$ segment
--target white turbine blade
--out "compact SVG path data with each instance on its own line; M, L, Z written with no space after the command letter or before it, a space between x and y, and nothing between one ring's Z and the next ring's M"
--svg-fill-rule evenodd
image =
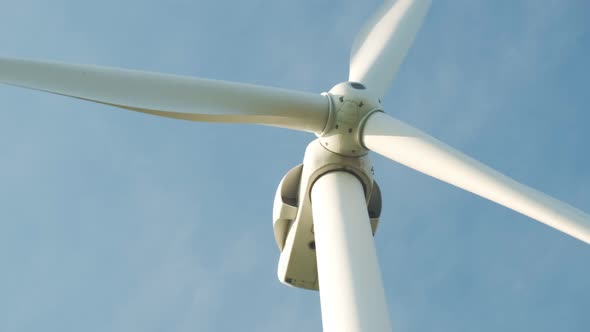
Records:
M91 66L6 58L0 57L0 82L13 85L77 98L159 116L195 121L235 123L248 123L268 125L318 133L322 131L328 118L329 104L327 98L322 95L267 87L146 72Z
M353 45L350 57L349 81L363 83L378 98L382 98L403 60L415 37L431 4L431 0L386 0L382 6L357 35Z
M365 147L413 169L483 197L521 213L583 241L590 244L590 216L583 212L565 203L517 182L420 131L381 112L377 112L370 116L365 125L362 136Z

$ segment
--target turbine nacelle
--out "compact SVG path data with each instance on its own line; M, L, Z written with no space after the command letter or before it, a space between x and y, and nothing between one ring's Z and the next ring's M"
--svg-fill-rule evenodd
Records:
M273 211L273 227L277 244L281 252L277 274L280 281L290 286L314 290L319 289L315 244L314 225L311 196L312 187L319 178L328 173L342 171L352 174L359 180L363 188L372 234L376 232L381 210L381 193L378 185L373 179L372 165L367 155L356 157L346 156L329 151L316 139L309 144L306 150L303 163L290 170L283 178L280 183L275 196Z
M273 225L276 241L281 253L278 269L279 280L287 285L314 290L319 290L318 272L315 248L314 223L312 213L311 191L314 183L323 175L330 172L344 171L355 175L363 186L372 233L375 234L381 209L381 195L378 185L373 181L372 166L367 155L368 151L362 144L361 134L364 123L372 113L381 111L379 100L373 97L363 84L356 82L342 82L333 87L329 92L322 94L329 98L329 114L327 123L319 138L308 145L303 163L289 171L282 180L276 192L273 211Z
M322 133L318 135L321 145L330 151L341 155L355 157L366 155L368 151L362 144L361 133L361 129L368 116L377 111L382 111L379 99L375 98L371 93L363 84L356 82L342 82L333 87L330 91L323 94L329 97L330 101L330 108L328 121Z

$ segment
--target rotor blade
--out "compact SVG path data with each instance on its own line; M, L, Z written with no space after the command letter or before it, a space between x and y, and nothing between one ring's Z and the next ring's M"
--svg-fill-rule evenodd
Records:
M431 4L431 0L386 0L384 4L366 24L358 34L353 44L350 58L349 81L363 83L378 98L382 98L403 60L415 37Z
M193 121L262 124L318 133L322 131L328 119L329 105L327 98L322 95L260 86L129 70L91 66L8 58L0 57L0 82L13 85L58 94L154 115Z
M483 197L521 213L583 241L590 244L590 216L583 212L567 204L517 182L510 178L471 158L418 130L381 112L377 112L371 115L366 122L362 135L365 147L413 169Z

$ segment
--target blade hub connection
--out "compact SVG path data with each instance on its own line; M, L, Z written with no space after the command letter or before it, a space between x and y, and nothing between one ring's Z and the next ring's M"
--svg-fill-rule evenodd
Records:
M363 147L360 135L362 131L361 129L365 121L370 114L377 111L381 111L380 101L372 96L369 90L367 90L363 84L356 82L342 82L333 87L330 91L323 94L329 97L330 101L330 113L328 121L323 131L318 136L322 146L332 152L347 156L360 156L368 154L368 150Z

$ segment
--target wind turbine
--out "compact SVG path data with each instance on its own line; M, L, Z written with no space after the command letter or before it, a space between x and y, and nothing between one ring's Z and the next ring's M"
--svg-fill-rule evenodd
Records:
M379 204L371 200L377 196L365 150L371 149L401 163L530 215L588 243L588 216L582 212L514 183L452 150L409 126L382 113L381 98L429 6L429 1L389 1L368 25L371 33L361 32L353 49L349 81L336 86L323 96L259 87L100 68L11 59L3 59L0 63L0 77L7 83L95 101L154 114L199 121L256 123L314 132L320 137L308 147L303 168L292 170L279 189L285 189L285 197L279 190L275 204L275 230L278 244L283 249L281 278L285 283L308 288L316 287L315 281L290 277L293 254L304 249L310 257L294 265L293 270L308 263L314 275L316 249L319 263L321 285L322 310L326 330L343 330L356 327L360 330L387 330L388 321L384 303L372 303L382 292L371 242L369 221L358 224L347 219L368 219L367 206L358 202ZM368 250L367 255L338 257L338 252L359 252ZM354 268L346 270L339 264L329 265L349 260ZM315 232L306 232L301 227L310 225L312 214ZM368 305L357 307L361 302L351 300L365 295ZM337 283L346 275L350 275L349 283ZM343 211L341 217L332 220L336 211ZM289 184L296 187L295 198L289 188ZM364 230L348 229L348 227L364 226ZM352 312L344 316L352 320L342 320L342 312ZM312 240L317 240L317 249L312 248ZM375 220L379 211L370 211ZM339 298L350 290L349 298ZM344 234L340 240L332 234Z

